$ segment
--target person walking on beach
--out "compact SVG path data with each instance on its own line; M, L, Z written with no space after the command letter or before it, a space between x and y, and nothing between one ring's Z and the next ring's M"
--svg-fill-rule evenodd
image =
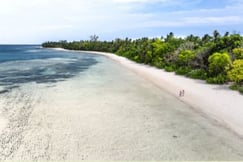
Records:
M183 89L184 90L180 90L179 93L179 97L183 97L185 94L185 90Z

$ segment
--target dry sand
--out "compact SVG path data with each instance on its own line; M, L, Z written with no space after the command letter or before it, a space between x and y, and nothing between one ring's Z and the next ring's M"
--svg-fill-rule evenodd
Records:
M191 79L181 76L176 75L173 73L169 73L159 69L146 65L138 64L127 59L126 58L109 53L99 52L87 52L90 53L99 54L108 57L113 60L117 62L141 76L145 78L161 88L167 91L175 96L179 96L179 91L183 89L185 90L185 96L180 98L184 102L194 107L195 109L204 113L209 117L217 121L221 124L228 128L229 128L241 136L243 136L243 96L238 92L230 90L227 85L210 85L205 83L205 81Z
M4 120L0 137L0 160L29 161L45 160L60 161L101 160L197 160L243 160L243 140L231 132L205 117L183 102L189 99L200 105L217 107L214 103L210 103L210 94L204 99L209 102L203 102L204 97L197 96L197 85L202 92L202 95L211 87L213 89L207 93L229 92L239 96L238 94L224 89L220 90L202 83L197 83L193 80L188 79L145 66L136 64L123 58L114 55L102 53L132 70L132 72L105 57L100 57L98 64L74 77L61 82L45 84L28 83L0 96L0 118ZM186 96L179 100L175 97L181 88L186 89ZM150 80L161 88L156 87L145 79ZM166 92L160 88L167 90L175 96ZM140 75L134 75L133 71ZM193 105L196 109L200 107Z

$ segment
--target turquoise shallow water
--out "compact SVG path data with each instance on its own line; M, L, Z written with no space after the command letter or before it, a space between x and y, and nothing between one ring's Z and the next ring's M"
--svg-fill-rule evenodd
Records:
M97 63L96 56L84 54L82 55L78 55L73 52L67 52L41 48L40 46L8 45L0 45L0 86L2 86L0 93L5 93L16 87L20 86L22 84L30 82L41 83L55 82L67 79L73 77L80 72L87 70L91 66Z
M0 160L30 161L37 160L60 160L74 161L83 160L243 160L243 141L231 132L212 121L171 95L113 61L102 56L87 54L80 52L60 51L49 49L43 49L38 46L20 46L16 49L1 50L2 60L0 64L0 92L0 117L6 121L6 125L2 127L0 134ZM12 59L8 59L7 55L11 55Z

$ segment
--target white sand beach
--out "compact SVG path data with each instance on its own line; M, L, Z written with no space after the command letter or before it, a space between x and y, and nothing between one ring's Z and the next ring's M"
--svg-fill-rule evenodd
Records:
M239 92L230 90L227 85L214 85L206 84L204 81L192 79L181 76L176 75L173 73L166 72L166 71L149 66L148 65L138 64L127 59L126 58L109 53L99 52L89 52L87 53L92 53L102 55L107 57L119 63L134 72L150 81L156 85L177 97L197 110L200 111L212 119L214 119L225 127L229 128L238 134L243 136L243 96ZM185 97L179 97L179 91L183 89L185 90Z

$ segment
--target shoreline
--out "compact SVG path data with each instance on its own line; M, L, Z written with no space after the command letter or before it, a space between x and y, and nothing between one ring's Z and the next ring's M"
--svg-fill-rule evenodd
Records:
M128 69L134 72L138 75L153 83L155 85L171 94L197 111L217 122L217 124L221 125L237 134L241 137L243 137L243 96L239 92L231 90L225 85L215 85L207 84L205 81L188 78L174 74L174 73L167 72L162 69L158 69L144 64L139 64L132 61L128 59L111 53L91 51L76 51L81 52L95 54L105 56ZM183 89L185 90L185 96L179 98L179 91Z

